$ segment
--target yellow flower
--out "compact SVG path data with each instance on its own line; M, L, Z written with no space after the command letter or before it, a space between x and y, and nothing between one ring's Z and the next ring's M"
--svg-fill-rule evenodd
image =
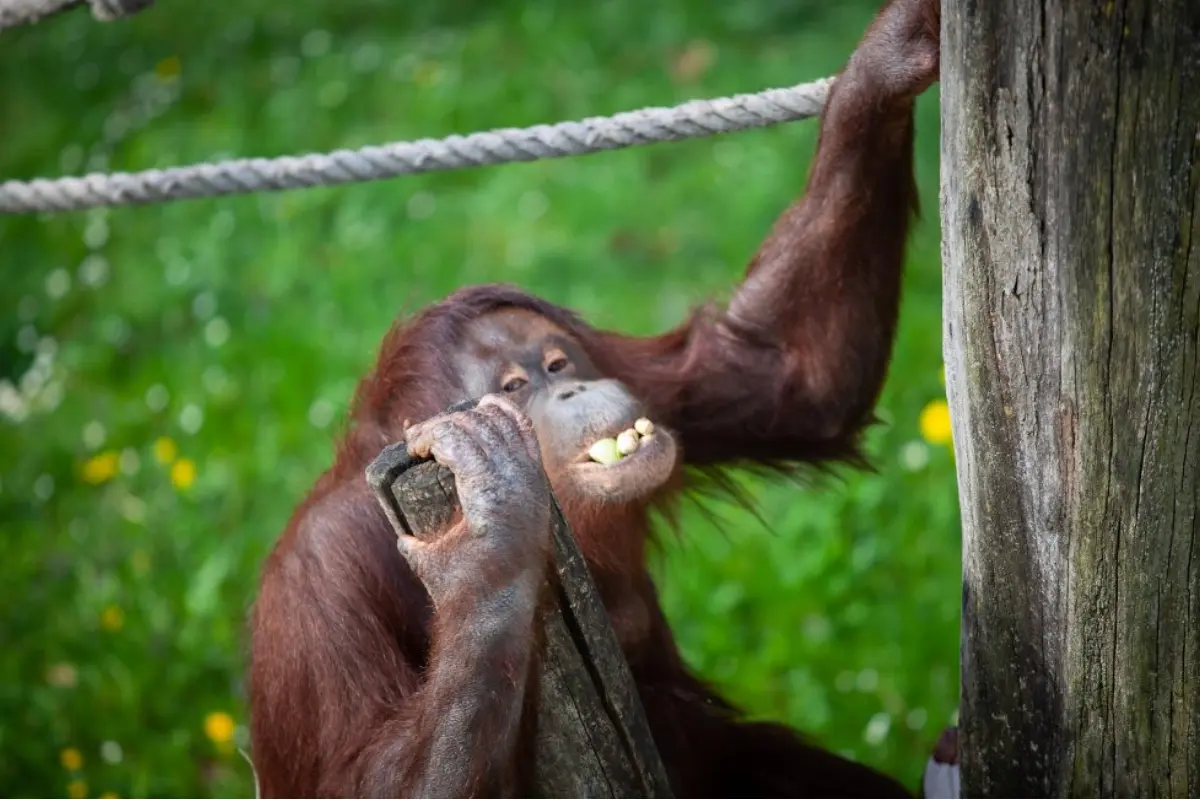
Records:
M82 478L90 484L96 485L106 482L115 476L119 469L119 453L109 450L98 454L87 460L82 467Z
M949 444L952 440L952 431L950 414L947 402L943 399L937 399L927 404L920 414L919 423L920 432L927 441L933 444Z
M109 631L118 631L123 627L124 617L123 611L117 605L109 605L103 611L100 616L100 622L102 627Z
M231 742L235 731L235 723L232 717L227 713L219 711L210 713L206 716L204 723L204 730L206 735L210 740L219 745Z
M181 458L172 465L170 473L170 478L173 485L178 489L186 489L193 484L196 476L196 468L194 462L189 459Z
M171 462L176 458L177 450L175 443L169 437L160 437L154 442L153 449L155 458L162 464L167 464Z
M76 779L72 781L67 785L68 795L72 798L83 798L87 796L87 785L85 781Z
M168 81L174 79L180 72L181 62L178 56L170 56L159 61L155 67L155 73L160 81Z
M83 766L83 757L79 750L75 748L65 748L60 753L60 761L64 769L71 771L78 771Z

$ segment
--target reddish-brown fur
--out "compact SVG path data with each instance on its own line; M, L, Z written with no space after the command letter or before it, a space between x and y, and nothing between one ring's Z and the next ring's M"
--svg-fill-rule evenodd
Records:
M533 310L573 335L603 374L620 379L646 404L651 418L675 432L687 466L713 470L744 462L773 469L859 459L858 441L883 382L896 325L904 247L916 200L912 171L912 99L936 77L937 3L932 0L894 0L879 16L835 87L822 118L818 152L803 199L786 211L752 262L728 310L703 308L676 330L657 337L636 338L594 329L565 309L505 286L465 288L392 330L383 342L376 367L358 387L351 422L333 463L298 509L267 564L253 615L250 673L253 757L264 796L405 795L420 791L420 730L432 713L427 675L458 675L430 670L431 642L453 635L457 607L451 602L433 614L428 593L396 549L396 536L365 483L364 468L385 446L401 438L406 424L433 417L457 399L458 378L446 357L466 324L492 310L515 307ZM782 725L742 722L734 709L694 676L682 662L643 562L650 529L645 505L606 507L567 497L564 509L596 576L626 652L677 796L894 796L905 791L889 779L812 747ZM476 750L465 791L521 793L529 716L513 742L485 729L478 740L500 743L486 752ZM509 649L485 652L495 693L514 686Z

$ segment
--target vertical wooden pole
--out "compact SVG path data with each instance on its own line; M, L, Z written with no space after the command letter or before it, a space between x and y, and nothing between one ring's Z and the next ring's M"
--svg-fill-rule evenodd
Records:
M1200 3L1195 0L944 0L941 80L945 354L964 529L963 672L960 745L964 797L1200 796L1200 168Z

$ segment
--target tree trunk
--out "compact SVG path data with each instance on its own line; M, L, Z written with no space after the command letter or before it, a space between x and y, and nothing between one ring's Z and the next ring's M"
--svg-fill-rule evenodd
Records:
M942 168L947 386L953 416L964 539L961 758L964 797L1200 796L1200 269L1200 0L965 0L942 3Z

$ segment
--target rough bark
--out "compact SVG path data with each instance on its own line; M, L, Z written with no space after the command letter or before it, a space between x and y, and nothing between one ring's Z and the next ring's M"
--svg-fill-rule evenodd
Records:
M1195 0L993 0L942 4L942 188L945 350L964 532L961 755L964 797L1200 796L1200 299L1200 3Z
M537 734L533 769L534 797L672 797L668 778L655 744L631 674L593 580L557 502L552 509L555 567L551 575L552 601L541 613L542 645L534 690L537 694ZM413 463L401 443L386 448L368 470L368 478L399 535L428 536L447 527L457 506L454 475L437 462Z

